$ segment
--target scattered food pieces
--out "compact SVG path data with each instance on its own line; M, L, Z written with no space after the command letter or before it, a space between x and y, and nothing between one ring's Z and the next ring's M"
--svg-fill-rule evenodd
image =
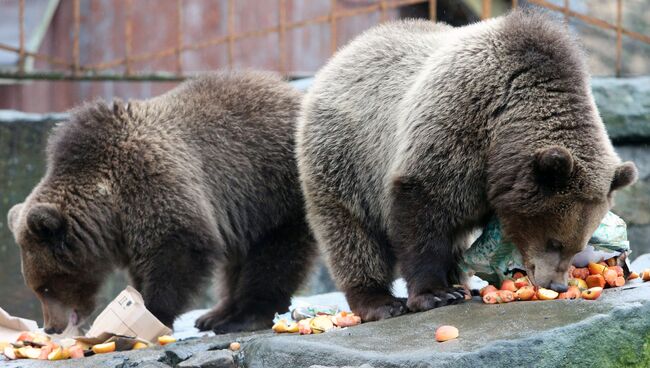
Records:
M297 314L296 310L286 313L281 316L276 315L275 322L271 329L275 332L281 333L318 334L339 328L343 328L357 325L362 322L360 317L350 312L342 311L338 311L338 307L334 306L325 307L321 306L315 306L313 307L300 307L301 311ZM316 313L312 317L302 318L305 314L312 313ZM295 321L294 317L301 318Z
M596 299L601 295L603 288L601 287L594 287L587 290L583 291L581 295L583 299L591 300L595 300Z
M92 347L92 351L97 354L112 352L116 350L116 346L115 342L108 342L110 343L97 344Z
M443 325L438 328L435 333L435 337L436 341L441 342L447 341L450 340L455 339L459 336L459 332L457 328L453 326L445 325Z
M168 335L164 335L159 337L158 338L158 343L161 345L165 345L176 342L177 340L173 337Z
M552 290L543 288L539 288L537 292L537 296L539 300L552 300L558 298L559 295L560 294Z
M232 351L236 351L240 350L241 346L242 345L238 342L233 342L229 345L229 349Z
M650 281L650 269L646 269L639 274L632 272L625 278L625 270L618 264L623 264L619 259L611 258L606 261L588 263L587 267L582 268L571 266L568 271L570 277L568 281L568 290L562 293L558 293L552 290L535 286L523 272L518 271L513 275L513 279L504 280L499 291L494 285L488 285L480 290L480 294L485 304L498 304L512 301L509 294L503 293L512 293L515 300L524 301L564 299L568 300L579 299L594 300L598 298L604 289L624 286L627 282L639 278L645 281Z
M650 281L650 269L647 269L643 270L640 276L643 281Z

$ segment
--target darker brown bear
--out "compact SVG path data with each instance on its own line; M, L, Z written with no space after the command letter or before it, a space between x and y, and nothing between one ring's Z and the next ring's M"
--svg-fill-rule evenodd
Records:
M133 284L143 295L147 308L168 327L189 304L191 299L215 272L219 274L222 292L217 307L197 320L197 328L222 332L259 329L270 325L274 312L287 309L292 294L306 274L313 247L305 220L294 154L294 126L301 96L288 84L271 75L256 72L213 74L189 81L162 96L144 101L87 104L71 112L70 120L54 128L47 149L48 163L46 175L24 202L13 207L9 214L9 224L21 251L24 278L42 302L46 332L61 332L69 322L79 323L94 310L94 297L103 280L116 268L128 269ZM277 257L290 254L280 262Z
M469 245L469 233L483 226L491 215L499 217L505 236L513 241L522 252L529 276L537 285L562 290L566 284L568 267L573 256L580 251L612 204L612 192L632 183L637 173L632 163L622 164L612 147L591 95L588 75L578 45L567 35L565 27L535 12L514 12L507 16L459 28L423 21L405 21L382 25L364 34L339 51L317 75L304 103L297 135L298 162L309 221L318 242L326 252L335 279L345 292L352 309L366 321L399 315L407 310L420 311L464 300L464 294L454 286L464 280L456 262ZM397 267L407 282L408 298L406 305L392 295L390 288Z

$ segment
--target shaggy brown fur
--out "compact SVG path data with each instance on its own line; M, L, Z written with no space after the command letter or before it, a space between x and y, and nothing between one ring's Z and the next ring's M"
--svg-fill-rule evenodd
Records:
M352 309L365 320L381 319L411 311L421 311L464 300L462 293L452 286L464 280L456 264L468 245L468 234L496 213L505 233L522 251L529 274L538 285L563 290L571 257L582 249L611 204L612 192L633 182L637 171L632 163L621 164L610 143L592 98L581 52L562 26L537 13L515 12L504 17L459 28L422 21L406 21L380 26L363 34L337 53L316 77L304 103L297 136L299 170L307 204L308 219L318 241L326 252L334 277L345 292ZM406 306L391 294L390 287L397 265L407 282L408 298Z
M71 112L70 120L56 127L49 140L47 174L25 201L9 212L9 225L21 250L24 278L42 302L47 332L58 332L66 327L70 315L74 323L89 315L94 308L94 295L109 272L116 268L127 268L134 286L143 294L147 308L169 327L216 269L223 280L219 306L197 320L197 328L222 332L258 329L269 326L274 312L287 309L292 294L304 278L314 249L305 220L294 154L294 125L301 95L287 84L269 74L251 72L211 75L192 80L157 98L141 101L87 104ZM277 257L283 253L292 255L279 263Z

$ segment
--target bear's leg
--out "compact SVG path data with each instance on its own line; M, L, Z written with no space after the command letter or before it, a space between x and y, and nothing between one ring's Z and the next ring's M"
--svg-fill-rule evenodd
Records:
M194 229L171 231L160 239L160 246L152 247L142 247L146 250L137 257L130 266L130 271L134 285L142 294L147 308L164 324L169 327L173 326L174 319L188 307L189 303L211 276L213 266L218 256L212 237Z
M395 259L388 244L371 236L361 221L354 216L342 205L335 200L324 199L318 203L315 199L309 206L309 218L316 235L318 242L325 250L329 266L335 280L340 288L345 292L346 298L353 312L361 317L363 321L380 320L403 314L407 311L404 300L394 297L390 289L394 278Z
M306 278L315 254L315 244L304 219L300 218L288 222L269 232L250 247L245 258L242 262L242 267L236 284L228 291L231 296L231 308L229 312L223 319L212 326L214 333L225 333L243 331L252 331L271 327L273 317L276 312L282 313L288 310L291 297Z
M407 283L408 295L407 307L412 311L422 311L450 304L455 304L464 301L465 295L464 288L452 286L459 281L458 256L455 252L453 232L447 228L453 214L446 214L443 205L436 204L419 185L399 178L393 185L390 221L390 232L391 240L399 253L400 270Z
M228 318L232 315L234 308L234 301L231 291L236 290L242 267L241 259L241 255L237 254L226 258L223 263L217 266L220 276L217 281L218 285L218 291L219 301L217 305L208 312L198 318L195 323L195 327L201 331L206 331L211 330L218 324L226 322Z

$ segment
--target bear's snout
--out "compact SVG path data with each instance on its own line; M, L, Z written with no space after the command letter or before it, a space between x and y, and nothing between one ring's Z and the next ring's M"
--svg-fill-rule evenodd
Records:
M550 286L548 287L553 290L560 293L566 292L568 290L568 286L560 283L555 282L551 282Z

